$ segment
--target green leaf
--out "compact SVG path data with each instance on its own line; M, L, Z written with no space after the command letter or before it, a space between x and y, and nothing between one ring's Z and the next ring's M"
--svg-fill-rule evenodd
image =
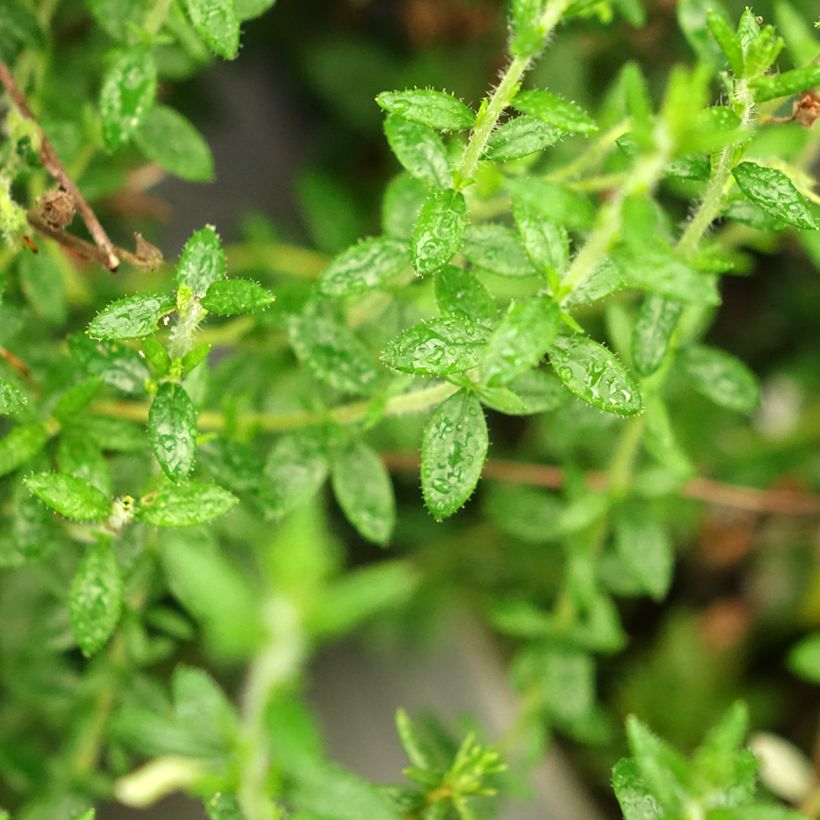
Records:
M270 451L264 470L264 482L261 495L266 516L274 520L279 520L312 497L327 479L329 464L327 450L323 437L312 431L300 431L279 439Z
M103 520L111 514L111 502L107 495L84 479L61 473L40 473L25 477L24 482L29 491L36 496L48 506L67 518L79 521L90 521Z
M597 130L597 125L590 115L579 106L549 91L541 89L536 89L521 92L513 99L512 106L521 113L534 117L549 125L557 127L567 132L580 133L590 133Z
M239 48L239 20L237 12L236 0L184 0L189 15L194 28L212 52L221 57L231 60L237 56Z
M72 420L84 410L96 396L100 389L101 381L97 378L92 377L81 381L71 387L60 396L55 405L52 414L58 421L65 422Z
M463 372L478 365L489 334L485 327L462 315L454 315L421 322L407 330L387 345L381 356L383 362L394 369L404 372L426 375L449 375Z
M663 362L669 349L670 340L683 310L681 303L656 294L648 294L643 302L632 330L631 345L632 362L639 376L646 377L657 371Z
M501 275L513 277L533 275L535 271L517 235L512 229L500 224L483 223L470 225L466 230L462 251L465 257L476 266Z
M559 311L557 304L547 296L536 296L514 302L490 338L482 364L483 381L490 386L499 386L507 383L539 363L554 342L558 331Z
M542 23L544 8L544 0L513 0L510 27L511 32L510 51L514 57L525 59L532 58L540 51L544 44L545 32Z
M226 265L224 252L219 238L213 226L207 225L193 234L184 247L176 271L177 283L191 288L194 296L203 296L212 284L225 278Z
M552 411L565 404L568 399L568 395L561 382L552 374L544 370L530 370L512 381L508 386L524 403L527 409L527 414L537 414Z
M435 294L440 313L447 315L461 315L491 327L498 318L498 310L492 297L481 282L470 271L451 265L447 265L435 274Z
M135 28L141 28L143 20L150 6L150 0L85 0L87 5L97 25L114 39L126 41Z
M335 496L347 519L364 538L377 544L384 545L390 540L395 523L395 501L390 476L377 453L362 441L356 441L348 447L334 460L331 479Z
M11 382L0 377L0 415L14 415L23 409L29 401L24 392Z
M392 179L388 184L382 200L381 217L382 226L385 234L390 237L406 240L410 239L421 210L428 195L428 188L424 183L404 171Z
M488 449L488 431L479 399L467 392L461 390L439 406L426 423L423 434L421 464L421 483L426 506L436 520L440 521L452 515L469 499L479 480Z
M162 527L177 527L188 526L207 522L228 512L239 501L233 494L214 484L196 481L191 481L178 486L165 486L139 499L136 511L137 518L145 523Z
M547 275L553 274L561 275L569 265L569 239L566 229L560 224L548 219L525 200L516 199L513 204L513 212L517 228L526 253L538 272Z
M125 297L110 304L97 314L89 324L86 332L93 338L111 340L139 338L147 336L155 332L162 317L174 309L176 301L168 294L145 294Z
M384 126L388 144L403 167L412 175L440 188L452 188L452 176L445 146L438 134L430 128L392 113L386 118Z
M476 385L475 390L483 405L506 415L521 416L530 414L529 408L523 399L511 390L505 387L492 387L484 385Z
M321 274L318 281L318 291L325 295L339 297L359 294L384 286L409 263L407 243L385 237L378 237L365 240L349 248L336 257Z
M82 432L70 428L61 435L57 455L57 463L61 473L75 476L95 486L109 498L111 494L111 477L109 463L93 440Z
M107 542L99 542L88 547L72 580L69 598L69 615L75 638L83 654L88 657L100 650L112 634L119 620L122 608L123 588L121 576L111 545Z
M330 318L312 315L290 317L287 326L290 343L298 359L317 379L342 392L354 394L367 394L373 390L381 376L381 372L370 352L348 327Z
M48 434L45 425L39 422L16 426L4 437L0 441L0 477L15 471L33 458L44 446L48 438Z
M102 135L106 147L110 152L128 143L149 112L154 102L157 86L157 72L152 50L144 46L132 46L125 50L114 53L113 59L104 74L100 96L100 112L102 120Z
M180 664L174 671L172 681L174 712L174 723L197 744L198 755L203 757L224 755L230 752L232 744L236 742L239 728L236 711L216 681L204 670Z
M775 218L801 229L816 230L820 227L811 206L786 175L779 170L758 165L751 162L740 162L732 172L738 186L747 198Z
M706 346L696 345L681 351L679 355L679 361L690 380L695 390L719 406L745 414L752 413L758 406L760 399L758 382L753 373L738 359L724 351Z
M559 378L571 392L591 405L607 412L623 415L634 415L642 410L642 400L638 385L614 354L601 345L584 336L559 336L550 350L550 361Z
M532 116L522 115L504 123L492 132L485 151L486 158L493 161L504 162L515 160L543 150L559 142L567 133L562 129L544 122Z
M164 473L174 482L184 481L193 469L195 457L197 429L197 412L184 388L178 384L166 382L160 385L151 405L148 418L148 429L151 448Z
M404 118L440 131L458 131L470 128L474 125L475 115L464 103L447 93L430 89L411 89L413 90L384 92L377 96L376 101L381 108L391 113L400 115Z
M744 58L740 42L735 32L721 13L710 9L706 18L708 28L723 52L735 77L742 78L744 71Z
M208 311L221 315L232 315L252 312L268 306L274 301L275 297L270 291L257 283L246 279L229 279L216 281L210 285L205 295L201 298L201 303Z
M641 586L654 600L659 601L665 597L671 583L674 560L673 549L666 532L657 520L647 514L645 510L629 506L620 508L616 513L614 526L616 551L621 560Z
M136 144L145 157L172 174L182 179L197 182L211 181L214 176L214 165L212 153L205 139L189 120L171 107L157 103L147 116L134 137Z
M505 186L517 204L525 203L546 220L557 222L572 230L585 231L591 227L595 219L597 211L591 200L586 196L554 183L530 176L506 179Z
M612 786L625 820L662 820L667 816L662 807L648 789L633 758L622 758L614 765L612 773Z
M788 657L788 666L798 676L812 683L820 684L820 631L804 638L791 648Z
M786 42L786 47L794 63L799 66L808 64L812 62L820 49L820 39L814 35L810 21L804 13L786 0L779 0L774 6L774 16L778 29Z
M411 251L413 267L421 275L432 274L444 266L461 248L467 221L466 203L462 194L453 190L437 189L432 192L423 205L413 231L411 243Z
M44 49L47 45L47 41L34 12L21 3L16 1L0 3L0 58L9 65L13 64L21 48Z
M150 374L143 360L135 349L116 342L90 340L85 334L77 333L69 338L68 347L73 357L89 377L95 378L126 393L144 393L146 380L150 379Z

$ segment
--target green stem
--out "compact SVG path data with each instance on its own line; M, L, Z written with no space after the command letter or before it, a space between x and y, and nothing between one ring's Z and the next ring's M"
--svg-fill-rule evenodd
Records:
M320 412L297 412L285 414L275 414L256 412L245 413L237 415L237 422L244 427L256 428L265 432L284 432L327 423L352 424L363 420L371 410L371 401L359 401ZM422 411L427 408L440 403L458 391L458 387L448 383L441 383L425 389L414 391L390 398L385 404L383 416L393 416ZM93 404L92 409L95 413L144 423L148 417L149 405L144 403L120 401L104 401ZM206 410L199 413L198 426L201 431L217 431L226 428L226 417L219 412Z
M473 128L460 164L454 175L457 187L462 188L472 182L491 135L501 116L517 94L522 78L532 64L533 57L514 57L506 67L494 92L482 105ZM548 0L540 21L540 27L545 41L560 21L569 4L569 0Z

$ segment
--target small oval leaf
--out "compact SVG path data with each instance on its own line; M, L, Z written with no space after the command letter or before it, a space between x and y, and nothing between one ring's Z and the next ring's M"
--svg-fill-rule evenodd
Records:
M275 299L274 295L268 290L255 282L243 279L228 279L217 281L211 284L201 300L201 305L211 312L221 315L231 315L249 313L266 307L272 303Z
M69 612L72 628L79 647L85 656L91 656L101 649L113 632L119 620L122 608L123 586L117 562L110 544L105 542L99 542L88 548L72 580L69 601Z
M696 391L716 404L734 411L747 414L751 413L758 407L760 399L758 382L753 373L738 359L722 350L700 345L696 345L681 351L679 355L679 361Z
M162 317L173 310L175 305L174 299L170 295L162 294L142 294L122 298L106 306L90 323L86 331L91 338L111 340L139 338L147 336L155 332Z
M359 242L339 254L321 274L318 281L318 290L325 295L339 297L363 293L383 286L409 263L408 243L385 237L376 237Z
M465 104L450 94L432 89L410 89L412 90L383 92L376 99L377 104L386 111L399 115L414 122L442 131L457 131L471 128L475 121L475 115Z
M157 85L157 72L151 48L134 46L116 53L104 75L100 97L100 112L102 120L102 133L105 146L111 151L127 144L150 110L154 102Z
M46 472L31 475L25 478L24 482L29 491L51 508L67 518L78 521L96 521L106 519L111 514L111 500L99 489L85 480L73 475Z
M444 266L461 248L467 221L466 204L462 193L450 190L438 189L429 196L422 208L413 231L411 249L413 266L420 275L432 274Z
M239 501L232 493L216 485L197 481L191 481L181 485L164 487L141 498L136 509L136 517L145 523L162 527L178 527L194 525L207 522L226 513Z
M150 408L148 419L148 428L151 448L164 473L174 482L183 481L190 473L194 465L196 445L196 431L197 413L191 400L182 386L174 383L163 383L159 387Z

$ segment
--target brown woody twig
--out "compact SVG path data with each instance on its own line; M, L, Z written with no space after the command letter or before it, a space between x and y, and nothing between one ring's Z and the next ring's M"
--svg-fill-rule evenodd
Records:
M72 199L79 214L86 226L96 245L96 254L84 257L95 259L111 271L116 271L120 263L120 255L91 208L76 185L67 172L59 157L29 106L24 95L17 85L8 66L0 60L0 82L21 114L36 125L40 132L40 141L39 154L42 164L55 180L64 187ZM45 231L29 217L29 222L40 231L70 248L73 244L73 237L60 231Z

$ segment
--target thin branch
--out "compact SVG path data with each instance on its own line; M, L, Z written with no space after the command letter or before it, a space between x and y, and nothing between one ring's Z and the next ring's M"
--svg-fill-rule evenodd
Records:
M4 360L15 370L22 376L27 379L30 375L30 367L9 350L4 347L0 346L0 359Z
M820 496L782 490L767 490L733 485L699 477L685 484L680 491L683 496L710 504L758 513L767 513L791 516L810 516L820 514ZM482 474L484 478L503 482L518 483L560 490L566 480L563 469L554 466L489 459L485 464ZM412 453L381 452L381 459L389 469L401 472L412 472L419 468L419 457ZM587 484L593 490L605 490L609 484L605 473L592 472L587 475Z
M8 66L0 60L0 81L22 116L33 122L40 131L39 155L43 165L53 178L65 188L72 198L78 212L95 242L99 252L96 258L113 273L119 267L120 259L116 249L91 208L74 182L69 175L39 122L30 108L24 95L17 85Z

